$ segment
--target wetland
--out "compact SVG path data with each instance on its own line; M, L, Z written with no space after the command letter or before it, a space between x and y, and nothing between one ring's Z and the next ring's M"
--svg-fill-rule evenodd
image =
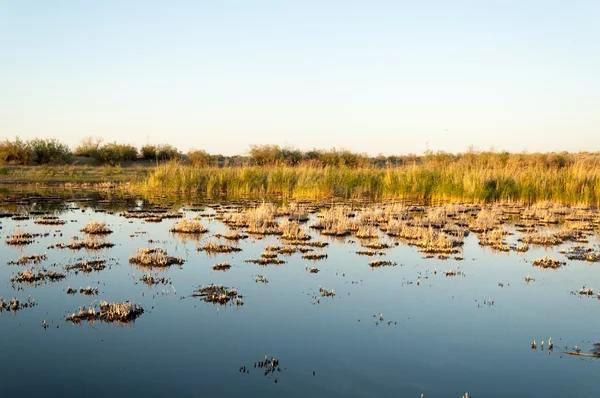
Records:
M232 394L247 396L397 396L452 397L558 396L596 397L597 391L600 291L600 214L595 207L544 202L528 205L510 201L487 203L397 200L217 200L138 196L134 194L78 191L67 195L25 192L5 194L0 205L0 326L5 343L1 372L11 381L1 385L2 396L45 394L68 385L72 395L104 396L115 392L146 396ZM27 374L36 376L37 383L16 382Z

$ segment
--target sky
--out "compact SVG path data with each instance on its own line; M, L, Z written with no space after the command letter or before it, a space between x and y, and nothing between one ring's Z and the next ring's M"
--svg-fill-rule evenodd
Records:
M506 0L385 1L381 0L240 0L198 1L109 0L0 0L0 139L56 138L74 147L86 136L102 137L106 142L171 144L183 151L194 148L227 155L247 153L250 145L274 144L307 150L337 148L372 154L420 154L426 151L507 150L513 152L600 151L600 1Z

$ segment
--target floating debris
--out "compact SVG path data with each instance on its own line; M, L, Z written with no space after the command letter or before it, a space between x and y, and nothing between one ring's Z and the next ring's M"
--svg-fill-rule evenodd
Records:
M265 276L261 275L256 275L255 280L256 284L257 283L261 282L259 283L267 284L268 282L267 278Z

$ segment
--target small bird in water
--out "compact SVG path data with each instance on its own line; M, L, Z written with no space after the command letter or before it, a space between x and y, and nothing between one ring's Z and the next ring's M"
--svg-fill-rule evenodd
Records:
M553 343L551 338L549 338L548 341L548 350L553 350Z
M531 348L535 350L537 349L537 345L535 340L534 340L531 346Z
M544 341L542 341L541 344L541 350L544 350Z
M315 370L314 368L312 374L313 372L313 376L315 376L316 373Z

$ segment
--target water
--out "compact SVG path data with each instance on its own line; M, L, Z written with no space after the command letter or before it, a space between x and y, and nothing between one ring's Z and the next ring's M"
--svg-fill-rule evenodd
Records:
M72 202L51 209L68 223L62 226L40 226L29 220L1 219L0 296L25 300L30 294L39 305L0 316L2 347L0 397L60 394L64 396L207 396L213 394L245 396L275 396L420 397L460 397L466 392L475 397L537 396L552 397L597 397L599 360L561 354L576 345L587 351L600 339L600 301L570 293L584 285L600 289L600 265L574 260L556 271L532 267L531 260L546 254L564 260L558 249L573 246L568 244L550 249L536 248L525 253L497 253L481 247L473 234L466 238L463 250L464 261L427 259L414 248L401 244L386 251L384 258L397 262L398 266L372 269L367 265L373 258L354 254L361 248L358 238L327 239L310 230L312 237L329 242L329 246L316 251L329 254L326 260L313 262L302 259L300 253L282 257L287 264L263 267L243 261L259 257L266 245L282 243L275 237L239 241L240 253L212 255L196 251L196 245L227 229L213 218L202 218L209 231L198 242L168 233L174 219L155 224L94 211L95 204ZM5 264L22 256L46 251L49 259L29 269L46 268L64 272L64 266L81 258L109 258L107 269L89 274L69 272L65 280L34 286L10 283L10 277L27 267ZM64 316L97 299L139 303L146 311L130 325L95 323L70 324ZM152 274L169 278L173 284L148 287L138 279L147 272L127 262L137 248L149 247L149 238L171 255L185 258L185 264ZM115 232L107 238L117 246L96 252L47 249L50 245L84 235L78 230L91 220L104 222ZM190 296L196 288L213 283L236 288L243 296L244 306L215 306ZM49 236L35 239L35 243L21 248L6 245L3 239L19 227L28 232L49 232ZM279 358L281 371L269 377L252 365L266 356ZM100 296L66 295L67 286L77 287L99 286ZM336 297L315 299L321 286L335 290ZM227 272L212 271L212 265L227 260L233 267ZM446 277L442 271L459 266L465 276ZM552 337L555 351L540 350L539 343ZM209 210L184 212L187 218L214 212ZM257 274L266 276L268 284L254 282ZM307 272L306 265L319 267L317 275ZM528 273L536 280L528 283L523 280ZM529 348L535 338L538 350ZM239 372L244 365L249 373Z

